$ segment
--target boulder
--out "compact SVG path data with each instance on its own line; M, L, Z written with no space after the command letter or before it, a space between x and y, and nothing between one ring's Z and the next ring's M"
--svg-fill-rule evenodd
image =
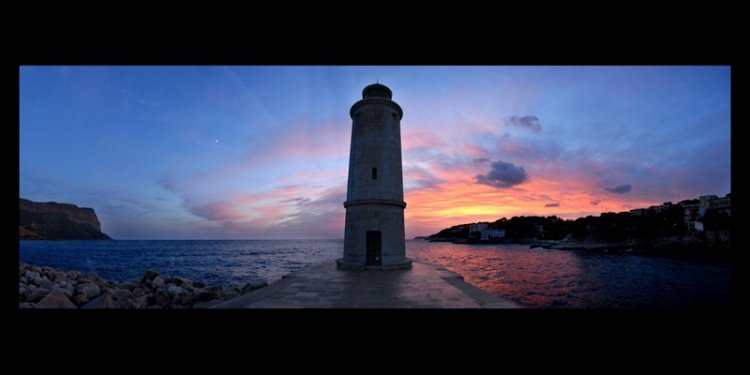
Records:
M86 283L103 284L103 280L97 275L95 274L89 274L85 275L82 275L76 280L80 283Z
M86 294L80 293L76 295L75 295L73 299L73 301L76 305L80 307L84 305L90 301L92 299Z
M38 286L39 282L43 281L41 276L38 272L30 271L26 271L24 275L27 280L32 283Z
M195 289L194 294L195 292L195 299L200 302L204 302L220 298L220 293L214 289L206 288L202 288L200 289Z
M133 298L132 307L132 308L139 309L143 309L147 307L148 305L148 301L146 296L144 295L140 295L142 296L135 297Z
M140 282L144 284L150 284L150 280L151 281L156 277L161 275L157 271L148 270L144 272L144 274L141 279Z
M163 290L164 289L160 289L155 292L154 293L154 300L155 304L159 305L164 308L168 307L170 303L171 298L167 291Z
M126 289L131 291L135 289L138 285L137 283L133 282L124 282L119 284L119 288Z
M99 286L93 283L85 283L87 284L79 285L78 289L79 293L88 295L90 298L94 298L98 297L101 293L101 290Z
M63 288L60 288L65 295L69 298L72 298L75 293L75 289L71 286L69 285Z
M49 289L39 288L35 286L31 285L29 285L29 292L27 295L27 302L31 302L35 303L39 301L47 295L50 291Z
M193 282L190 280L185 278L179 277L171 277L169 280L170 283L174 283L176 285L184 288L193 286Z
M76 308L76 305L72 302L68 298L61 289L56 287L35 305L35 308Z
M24 285L19 283L19 298L20 302L25 302L29 293L28 287Z
M168 284L166 287L167 292L171 295L175 295L179 296L180 295L185 294L188 292L186 290L180 287L173 284Z
M164 279L160 276L156 276L152 281L151 283L151 287L156 290L163 288L165 285Z

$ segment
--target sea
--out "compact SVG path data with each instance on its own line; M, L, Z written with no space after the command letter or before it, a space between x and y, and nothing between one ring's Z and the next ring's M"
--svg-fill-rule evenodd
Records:
M670 257L620 253L602 253L579 250L556 250L509 244L473 245L407 240L407 256L413 259L441 265L464 276L466 282L530 308L722 308L731 306L731 262L724 257ZM343 240L118 240L96 241L43 241L19 240L19 260L26 263L97 274L106 279L122 281L139 279L145 270L202 281L210 285L242 285L246 282L261 279L273 284L284 275L342 257Z

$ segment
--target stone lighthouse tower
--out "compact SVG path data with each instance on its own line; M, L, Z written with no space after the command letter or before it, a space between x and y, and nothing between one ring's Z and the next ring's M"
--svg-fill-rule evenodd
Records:
M351 106L350 115L353 121L350 154L347 199L344 205L346 211L344 257L337 260L338 269L398 269L411 267L411 261L405 257L404 203L400 132L400 121L403 115L401 107L392 100L392 92L388 87L375 83L364 88L362 94L363 98Z

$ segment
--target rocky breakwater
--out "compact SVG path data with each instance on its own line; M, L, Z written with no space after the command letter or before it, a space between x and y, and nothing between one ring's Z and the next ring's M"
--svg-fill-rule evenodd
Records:
M21 263L19 267L19 307L23 309L28 308L79 308L90 309L113 308L138 309L154 308L159 309L205 308L225 300L236 297L267 285L265 281L259 280L248 282L243 286L232 285L225 289L220 286L208 286L201 282L173 276L163 276L154 271L146 271L139 280L119 282L105 280L94 274L83 274L77 271L65 271L49 267L42 267Z
M43 240L66 239L111 239L106 234L102 233L100 223L95 212L92 208L81 207L71 204L51 202L41 203L19 198L19 239L39 239Z

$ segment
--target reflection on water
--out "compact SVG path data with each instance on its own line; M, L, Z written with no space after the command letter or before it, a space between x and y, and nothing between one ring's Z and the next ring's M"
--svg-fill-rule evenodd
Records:
M684 260L625 254L607 254L547 249L531 249L526 245L467 245L447 243L432 243L420 240L409 240L407 244L407 255L415 259L443 265L447 268L463 275L466 281L498 295L511 299L523 305L531 307L604 308L632 308L697 307L728 306L730 302L730 265L727 261Z
M409 240L407 244L407 257L443 265L463 275L466 281L491 292L529 307L567 308L694 307L728 306L730 302L730 265L727 261L683 260L620 254L606 254L529 248L525 245L465 245ZM288 240L276 241L253 240L249 241L20 241L20 261L46 266L97 273L106 279L123 280L139 278L145 269L153 269L167 275L175 275L219 285L241 284L259 276L271 283L288 273L341 257L343 250L343 240Z

